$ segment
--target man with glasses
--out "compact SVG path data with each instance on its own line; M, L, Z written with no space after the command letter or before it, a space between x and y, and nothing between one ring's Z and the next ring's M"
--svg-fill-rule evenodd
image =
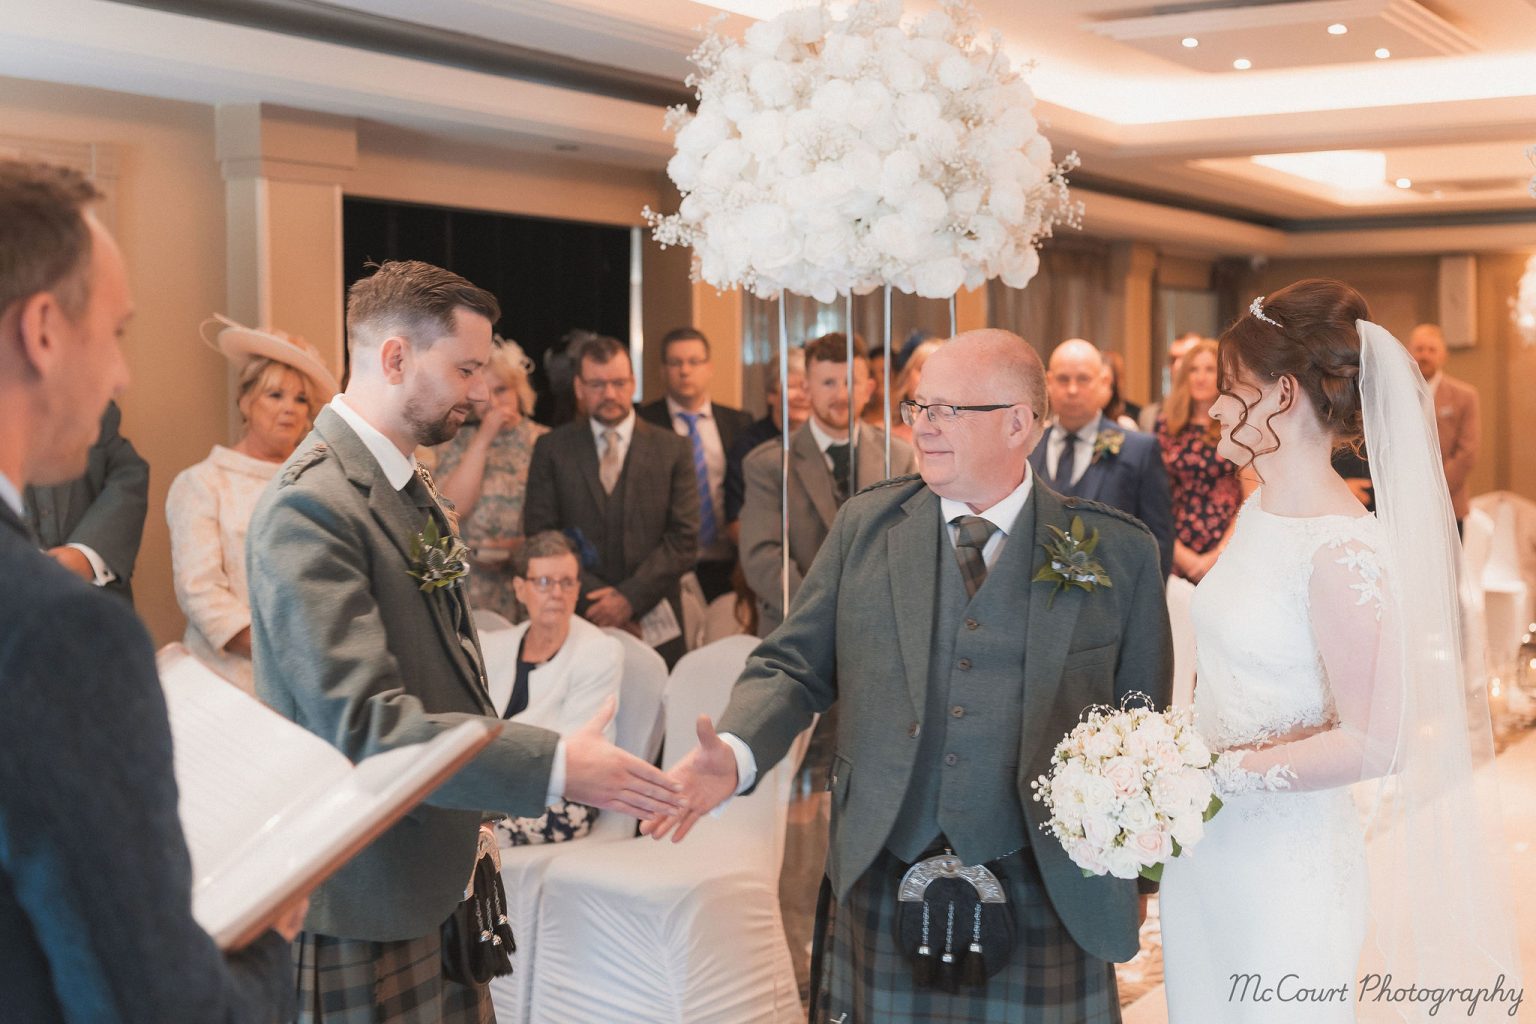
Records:
M1054 747L1091 705L1116 705L1138 691L1163 706L1170 692L1171 646L1157 545L1142 524L1110 507L1061 496L1038 484L1026 458L1041 436L1046 397L1042 362L1021 338L1003 330L959 334L928 359L915 399L902 405L903 418L913 425L921 479L900 478L857 495L843 507L786 620L752 655L716 728L701 719L700 745L672 770L688 801L682 816L647 823L647 834L681 836L721 801L750 788L787 750L815 713L842 706L831 778L832 823L813 1021L912 1022L1120 1021L1113 966L1138 952L1138 884L1110 877L1087 877L1040 826L1046 814L1029 784L1050 768ZM978 896L953 923L945 911L964 895L899 889L910 867L946 852L996 878L1006 903L988 903L985 935ZM1100 539L1090 556L1102 569L1094 586L1064 588L1049 568L1077 522Z
M598 335L578 350L576 384L587 416L557 428L537 440L531 460L524 511L525 536L548 530L566 531L580 549L582 591L577 611L597 626L629 629L656 648L671 667L683 653L680 577L695 567L699 531L700 493L690 444L677 434L638 419L633 406L635 383L628 351L615 339Z
M665 396L640 406L639 417L665 429L672 429L689 443L700 496L699 556L696 573L707 602L732 590L731 579L736 560L736 547L728 532L724 490L728 454L742 433L752 426L752 417L742 410L713 402L710 393L712 370L710 343L704 334L692 326L671 329L659 342Z

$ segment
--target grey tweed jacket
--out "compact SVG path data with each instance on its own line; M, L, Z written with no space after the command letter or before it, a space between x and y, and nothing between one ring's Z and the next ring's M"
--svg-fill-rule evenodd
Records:
M914 772L921 730L943 725L924 721L935 601L932 575L941 542L939 498L916 477L902 477L858 494L843 506L784 623L755 650L717 727L738 736L750 746L761 774L778 761L814 714L840 703L827 873L840 901L886 845ZM1037 479L1029 500L1034 504L1035 534L1007 542L1031 544L1030 580L1045 560L1050 524L1067 530L1075 515L1102 533L1097 557L1111 576L1113 587L1067 591L1048 601L1051 583L1034 583L1026 618L1027 650L1017 684L1023 688L1022 714L1013 748L969 753L1017 765L1017 794L1052 905L1079 946L1103 960L1124 961L1137 952L1137 883L1108 877L1085 878L1056 840L1038 829L1047 816L1029 784L1048 770L1053 749L1090 705L1115 703L1131 691L1143 691L1162 707L1171 693L1171 639L1157 545L1146 527L1126 514L1096 503L1060 497Z
M423 593L408 572L410 540L427 525L432 499L416 479L401 492L392 488L374 457L342 418L328 407L258 502L247 537L256 694L274 709L330 742L353 760L433 737L472 716L495 716L478 669L461 640L451 588ZM345 866L313 895L306 930L339 937L377 941L417 938L432 933L460 901L473 864L477 829L485 811L530 816L542 813L558 735L546 730L510 723L488 748L420 806ZM478 647L471 623L464 630Z

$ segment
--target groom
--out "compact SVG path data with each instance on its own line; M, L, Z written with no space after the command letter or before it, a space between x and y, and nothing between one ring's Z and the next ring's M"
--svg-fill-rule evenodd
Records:
M1112 963L1129 959L1138 951L1137 884L1110 878L1085 878L1054 839L1040 831L1045 809L1033 800L1029 782L1048 769L1053 748L1089 705L1117 703L1134 690L1166 704L1171 670L1170 639L1157 546L1144 526L1114 509L1056 495L1031 474L1026 458L1039 439L1046 402L1042 362L1020 337L998 329L959 334L931 357L903 417L911 421L922 474L877 485L844 505L785 622L751 657L716 731L701 718L699 747L673 770L689 802L681 818L646 824L648 834L683 836L702 814L734 793L744 793L783 755L814 714L841 705L830 784L833 810L826 886L832 897L813 1022L1112 1022L1120 1020ZM948 848L969 865L986 865L1004 880L1018 931L1011 958L983 987L962 987L955 995L917 984L893 937L897 885L910 864ZM1046 527L1069 530L1075 516L1102 536L1095 553L1113 585L1056 593L1051 581L1032 582L1054 537Z

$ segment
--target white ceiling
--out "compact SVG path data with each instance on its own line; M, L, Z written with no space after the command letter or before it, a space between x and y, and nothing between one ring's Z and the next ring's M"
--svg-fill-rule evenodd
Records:
M1155 5L1155 0L976 0L985 26L999 30L1012 57L1030 62L1042 120L1059 153L1075 148L1082 156L1081 180L1097 190L1164 201L1292 229L1405 217L1505 220L1536 216L1525 149L1536 142L1536 0L1232 0ZM451 136L535 149L576 146L590 159L660 169L671 151L658 106L104 0L8 0L0 27L0 70L14 77L64 81L211 103L264 101L367 118ZM324 0L330 6L510 44L676 82L688 72L687 56L718 6L768 15L785 5L781 0L738 0L710 5L681 0ZM1252 162L1251 155L1339 150L1379 152L1385 180L1368 187L1338 187ZM906 0L910 11L936 6L934 0ZM1239 55L1254 62L1251 70L1230 69ZM739 31L747 18L735 14L724 25ZM1393 51L1387 60L1373 56L1378 45ZM1349 28L1342 36L1327 33L1336 22Z

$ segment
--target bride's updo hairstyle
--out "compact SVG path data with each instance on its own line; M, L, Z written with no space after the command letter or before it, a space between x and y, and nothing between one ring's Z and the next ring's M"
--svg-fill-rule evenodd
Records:
M1355 289L1337 280L1305 279L1259 300L1220 336L1218 355L1218 385L1222 393L1237 399L1244 411L1232 432L1233 442L1250 453L1250 461L1279 449L1279 443L1258 452L1236 438L1239 428L1248 424L1249 402L1232 388L1244 380L1263 383L1291 375L1308 396L1324 428L1332 435L1335 451L1350 447L1358 452L1364 436L1358 381L1361 343L1355 321L1370 319L1366 301Z

